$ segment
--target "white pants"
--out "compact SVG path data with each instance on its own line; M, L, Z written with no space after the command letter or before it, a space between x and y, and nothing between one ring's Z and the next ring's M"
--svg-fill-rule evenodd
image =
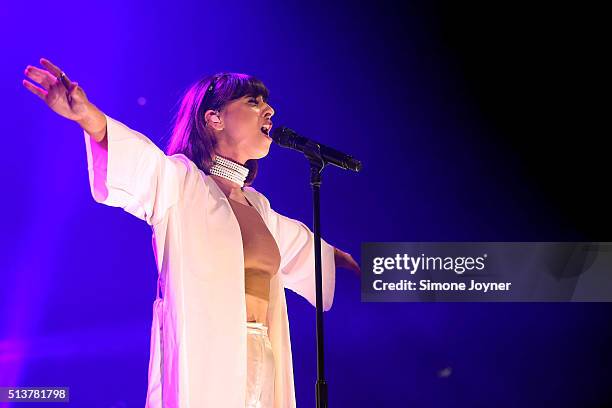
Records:
M274 381L275 375L274 358L271 345L267 331L268 328L263 323L251 322L246 322L247 328L247 391L246 408L273 408L274 402Z

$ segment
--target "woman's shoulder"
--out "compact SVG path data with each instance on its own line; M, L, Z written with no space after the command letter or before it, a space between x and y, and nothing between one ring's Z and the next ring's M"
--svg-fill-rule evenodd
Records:
M182 153L178 153L171 155L167 155L168 159L175 163L183 165L186 168L190 170L197 169L197 165L190 159L185 155Z
M198 189L204 186L208 191L210 188L210 183L213 180L208 180L209 178L192 160L182 153L178 153L166 156L173 165L171 171L179 174L173 175L178 182L180 189L185 190L194 188Z

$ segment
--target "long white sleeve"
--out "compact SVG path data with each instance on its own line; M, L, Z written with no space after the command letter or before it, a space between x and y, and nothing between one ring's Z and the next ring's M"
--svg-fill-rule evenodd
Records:
M121 208L151 225L155 224L164 217L168 209L178 202L187 173L193 165L184 155L166 156L152 141L142 134L107 116L107 147L95 141L88 133L84 131L91 193L95 201L107 205Z
M314 244L314 234L303 222L281 215L270 209L272 215L275 219L280 239L279 248L281 255L281 277L285 286L306 299L311 305L316 306L315 267ZM321 238L322 289L324 311L328 311L333 303L335 287L335 270L334 247Z

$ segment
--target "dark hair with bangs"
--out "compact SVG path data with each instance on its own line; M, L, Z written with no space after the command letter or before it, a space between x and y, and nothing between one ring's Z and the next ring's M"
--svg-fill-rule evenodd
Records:
M210 175L209 168L213 165L214 152L217 142L214 132L206 126L204 115L207 110L221 110L227 103L245 96L262 96L267 103L269 91L260 80L250 75L238 73L219 73L201 79L189 87L181 98L180 106L175 116L173 129L166 150L166 155L183 154L195 163L201 170ZM256 176L258 168L258 159L249 159L244 165L250 170L244 185L251 185ZM207 89L212 85L212 89Z

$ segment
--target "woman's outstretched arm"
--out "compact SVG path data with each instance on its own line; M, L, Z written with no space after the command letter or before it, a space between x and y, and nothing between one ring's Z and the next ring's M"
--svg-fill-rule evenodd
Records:
M148 138L106 115L89 101L84 91L77 83L70 80L60 68L43 58L39 61L47 70L28 65L24 73L27 77L42 86L42 88L24 80L24 86L43 100L50 108L61 116L77 122L84 131L91 192L95 201L111 206L119 207L152 225L163 219L168 209L178 202L187 174L194 166L185 156L179 155L168 157Z

